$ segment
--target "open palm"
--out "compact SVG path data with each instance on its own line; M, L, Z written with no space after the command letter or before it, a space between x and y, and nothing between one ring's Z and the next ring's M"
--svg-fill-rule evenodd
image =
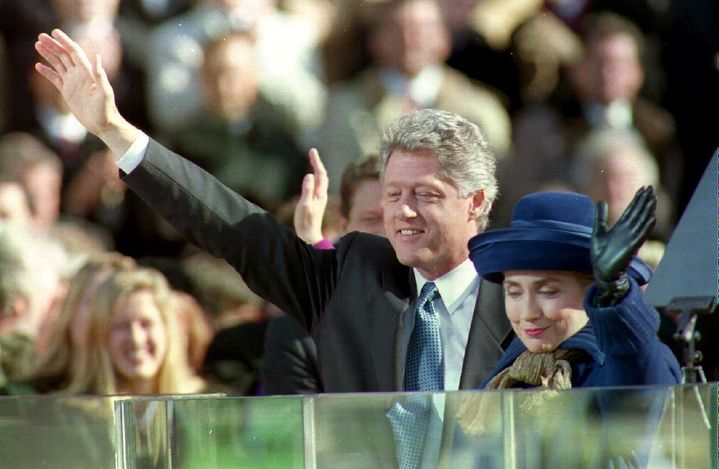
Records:
M114 98L114 94L98 55L94 67L81 47L60 30L54 29L51 36L44 33L39 35L35 48L46 61L47 65L43 63L37 63L35 67L38 72L55 86L63 97L71 111L80 122L93 134L100 135L107 125L115 118L119 117Z
M611 229L607 230L607 203L601 200L597 205L594 228L591 243L591 260L596 280L606 282L613 282L619 279L626 271L633 257L649 235L656 222L655 212L656 204L656 198L652 186L647 186L639 189L631 202Z

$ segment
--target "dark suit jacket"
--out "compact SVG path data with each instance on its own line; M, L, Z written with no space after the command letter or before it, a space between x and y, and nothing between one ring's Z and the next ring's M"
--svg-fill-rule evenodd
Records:
M324 392L319 375L316 345L310 334L291 316L285 314L270 320L265 333L263 354L261 359L260 374L264 392L270 395L301 394L312 394Z
M300 240L291 229L281 224L271 215L225 187L209 174L151 140L144 160L132 173L122 177L129 186L191 241L234 266L253 291L293 316L311 332L317 345L321 378L326 392L399 391L403 388L404 363L400 360L399 339L403 326L402 313L415 301L416 289L411 269L399 263L388 240L368 234L352 233L343 237L334 250L317 250ZM460 384L463 389L476 388L497 362L510 338L511 328L504 312L500 286L482 281L469 336Z

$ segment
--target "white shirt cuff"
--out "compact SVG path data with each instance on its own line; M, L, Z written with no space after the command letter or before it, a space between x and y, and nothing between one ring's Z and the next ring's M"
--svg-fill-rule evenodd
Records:
M137 138L126 152L126 153L116 160L116 164L121 170L127 174L131 173L142 161L149 143L149 137L142 131Z

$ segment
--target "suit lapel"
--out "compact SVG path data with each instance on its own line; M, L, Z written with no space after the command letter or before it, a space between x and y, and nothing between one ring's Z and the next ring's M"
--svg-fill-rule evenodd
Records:
M481 382L492 370L502 355L512 336L511 326L505 314L503 297L501 285L482 280L468 339L460 382L460 389L470 389L477 388Z
M401 381L397 377L400 370L403 374L403 368L399 370L398 351L401 345L400 337L402 314L408 307L411 296L411 287L408 281L409 276L407 267L401 266L397 269L382 271L383 292L370 300L369 305L376 311L371 316L373 320L371 332L372 353L378 388L382 390L401 390L400 385Z

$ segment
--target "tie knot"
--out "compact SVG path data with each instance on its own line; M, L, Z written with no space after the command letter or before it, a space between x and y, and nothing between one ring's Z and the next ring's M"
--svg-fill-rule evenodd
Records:
M438 290L436 286L433 282L427 282L422 288L418 300L418 307L422 307L428 302L432 301L438 294Z

